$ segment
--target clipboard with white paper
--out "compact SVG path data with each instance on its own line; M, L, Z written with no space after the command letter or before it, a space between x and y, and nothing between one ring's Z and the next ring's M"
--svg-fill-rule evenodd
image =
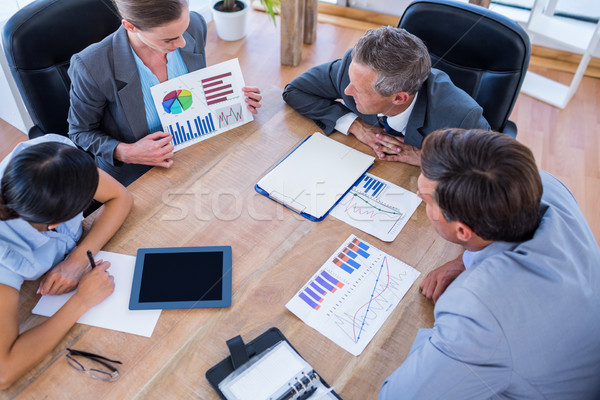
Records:
M319 133L314 133L306 139L259 181L255 186L256 191L309 219L313 221L321 221L337 203L356 183L369 168L373 165L375 158L327 137Z

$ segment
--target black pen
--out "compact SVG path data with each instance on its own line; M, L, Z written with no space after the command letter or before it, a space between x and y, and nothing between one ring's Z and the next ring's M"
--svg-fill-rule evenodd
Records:
M96 266L92 252L89 250L87 250L87 255L90 262L90 264L92 269Z

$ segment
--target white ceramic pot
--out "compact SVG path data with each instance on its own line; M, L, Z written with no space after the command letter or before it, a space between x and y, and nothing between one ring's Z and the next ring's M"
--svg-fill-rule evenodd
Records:
M244 4L244 8L240 11L230 12L225 12L217 11L214 6L221 1L213 2L211 9L218 36L223 40L228 41L234 41L242 39L246 34L246 23L249 5L245 1L237 0Z

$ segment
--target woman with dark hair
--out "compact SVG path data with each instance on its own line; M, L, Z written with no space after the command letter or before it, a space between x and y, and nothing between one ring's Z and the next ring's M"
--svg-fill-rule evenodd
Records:
M95 155L97 165L127 186L153 166L168 168L172 165L173 149L171 134L162 131L162 126L153 102L150 87L187 73L206 67L205 49L207 28L205 20L199 14L189 11L188 0L113 0L122 18L122 26L102 41L92 45L72 57L69 72L71 80L71 106L68 117L70 138L80 147ZM244 87L245 100L250 111L255 114L262 98L257 87Z
M110 263L99 260L96 268L91 268L86 254L87 250L97 253L119 228L127 216L132 204L132 196L125 188L103 171L99 170L90 156L77 148L65 137L50 134L18 145L10 155L0 163L0 332L0 389L5 389L51 351L74 324L85 312L111 294L114 288L113 278L107 272ZM57 313L41 324L19 334L18 317L19 291L24 280L35 280L46 273L37 290L38 294L59 294L71 291L77 287L77 291ZM102 202L104 206L87 235L82 240L82 213L93 199Z

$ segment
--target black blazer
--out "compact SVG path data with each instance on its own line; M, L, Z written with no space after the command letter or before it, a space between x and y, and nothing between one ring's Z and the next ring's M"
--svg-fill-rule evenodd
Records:
M366 115L358 112L353 97L343 94L350 81L348 74L352 50L348 50L343 58L312 68L293 80L284 90L283 95L284 100L297 111L311 119L328 135L333 132L337 119L350 112L355 113L367 123L376 126L380 125L376 115ZM420 147L425 136L440 128L460 128L469 129L473 128L490 129L489 125L482 115L482 109L466 92L454 86L447 74L433 68L428 78L419 90L416 103L410 116L405 134L405 143ZM343 103L336 100L343 99Z
M121 26L118 30L100 42L89 46L78 54L73 55L68 73L71 79L69 121L69 136L78 146L95 155L97 164L122 183L127 185L152 167L143 165L125 164L113 158L114 149L120 142L134 143L148 134L148 130L140 79L125 28ZM189 72L206 67L205 47L207 27L204 18L195 12L190 12L190 24L183 36L187 44L179 50Z

